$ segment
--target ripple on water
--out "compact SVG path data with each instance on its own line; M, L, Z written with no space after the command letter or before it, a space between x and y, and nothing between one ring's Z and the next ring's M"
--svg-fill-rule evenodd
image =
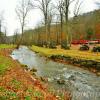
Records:
M12 58L15 59L16 59L23 64L25 64L29 66L31 68L35 66L35 67L38 71L38 75L44 77L48 78L48 80L52 85L55 88L64 89L68 89L72 91L72 96L73 94L72 100L100 100L100 77L98 77L92 73L88 71L84 70L80 68L69 65L65 65L60 63L54 62L50 60L50 62L48 59L48 61L43 57L41 57L30 50L26 47L24 46L23 48L23 46L17 50L14 50L12 54ZM60 86L57 82L58 79L63 79L65 82L65 84L61 85Z

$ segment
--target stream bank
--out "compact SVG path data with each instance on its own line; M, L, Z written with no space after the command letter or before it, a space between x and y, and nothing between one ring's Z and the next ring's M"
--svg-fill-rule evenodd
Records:
M47 87L43 84L42 83L36 76L31 75L31 74L28 70L27 72L18 61L14 60L10 57L11 52L15 49L13 48L0 48L0 100L38 100L36 99L41 100L60 100L56 98L56 95L51 94L53 93L48 92ZM66 99L69 100L69 98Z
M72 100L100 100L100 77L88 71L78 67L73 66L68 64L66 65L61 63L55 62L51 60L46 60L48 59L44 57L37 54L30 50L26 47L21 47L17 50L14 50L12 54L12 58L17 60L21 63L27 65L30 69L34 68L37 69L36 75L37 75L46 79L48 79L48 84L54 89L60 91L58 90L65 91L69 91L71 92Z
M70 64L75 66L78 67L88 70L94 73L98 76L100 76L100 62L92 60L88 60L84 59L75 58L68 56L57 55L53 55L49 57L48 58L54 61L66 64Z
M94 53L90 51L82 51L76 50L70 49L72 50L57 49L52 49L46 48L35 46L33 45L30 49L36 53L38 53L40 55L45 56L45 57L57 62L63 63L64 64L68 64L78 67L88 70L94 73L98 76L100 76L100 53Z

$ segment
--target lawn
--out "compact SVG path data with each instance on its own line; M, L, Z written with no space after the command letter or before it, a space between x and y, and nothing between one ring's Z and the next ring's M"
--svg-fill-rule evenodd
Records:
M52 49L46 48L35 46L33 44L32 49L33 51L38 52L41 54L42 54L48 57L54 55L58 55L69 56L73 58L84 59L88 60L92 60L99 61L100 63L100 53L94 53L90 51L80 51L77 49L73 49L73 48L70 50L66 50L58 48L60 49Z

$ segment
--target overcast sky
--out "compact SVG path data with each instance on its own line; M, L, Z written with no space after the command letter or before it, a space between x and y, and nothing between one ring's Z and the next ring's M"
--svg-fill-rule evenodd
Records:
M20 24L18 23L18 19L15 12L16 5L17 5L19 0L0 0L0 16L2 14L4 16L4 20L3 25L4 26L7 28L7 35L12 35L16 29L20 29ZM29 19L27 23L28 23L27 26L27 28L34 28L41 19L41 14L39 10L34 10L32 11L31 11L29 16L28 17ZM94 1L100 1L98 0L84 0L84 2L81 7L81 12L83 13L84 12L88 12L93 10L97 8L96 7L94 3ZM73 4L72 6L69 8L73 8ZM58 0L53 0L56 1ZM72 17L72 14L71 15Z

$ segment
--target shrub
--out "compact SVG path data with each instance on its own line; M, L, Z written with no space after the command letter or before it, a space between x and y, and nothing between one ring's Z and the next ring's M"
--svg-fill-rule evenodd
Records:
M94 33L93 34L93 29L92 28L88 28L86 31L87 35L86 37L89 41L91 39Z
M62 41L61 46L62 49L66 49L69 50L70 48L67 43L66 41Z
M88 50L89 50L89 46L85 44L81 46L79 50L83 51Z
M98 47L93 47L92 51L95 52L100 52L100 46L96 46Z
M55 41L51 41L49 45L49 48L56 49L56 42Z
M42 41L38 41L38 45L37 43L38 46L43 47L43 42Z

